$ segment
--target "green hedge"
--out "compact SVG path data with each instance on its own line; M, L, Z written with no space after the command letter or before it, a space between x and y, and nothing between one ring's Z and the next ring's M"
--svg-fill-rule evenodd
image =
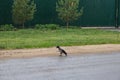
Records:
M15 28L14 27L12 24L6 24L4 25L0 25L0 31L12 31L17 29Z
M60 26L56 24L46 24L44 25L40 24L36 24L35 27L35 29L48 30L55 30L60 28Z

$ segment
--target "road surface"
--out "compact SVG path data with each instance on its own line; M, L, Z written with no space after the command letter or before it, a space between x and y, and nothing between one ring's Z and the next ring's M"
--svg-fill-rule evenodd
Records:
M67 57L61 57L57 56L51 57L38 57L34 58L18 59L0 60L0 80L120 80L120 52L110 52L112 53L104 54L94 54L76 55L70 55Z

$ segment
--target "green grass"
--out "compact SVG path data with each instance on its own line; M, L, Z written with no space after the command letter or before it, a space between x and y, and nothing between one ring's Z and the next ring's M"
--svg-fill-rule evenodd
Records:
M0 49L14 49L31 48L36 48L49 47L58 46L56 45L65 46L74 46L83 45L100 44L119 44L120 42L120 32L107 31L103 30L93 29L71 29L65 30L67 29L51 30L44 31L32 29L23 29L25 30L11 31L1 31L0 34Z

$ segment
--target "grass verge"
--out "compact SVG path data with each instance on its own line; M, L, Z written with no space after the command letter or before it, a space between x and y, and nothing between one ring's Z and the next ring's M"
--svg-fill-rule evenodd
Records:
M32 48L36 48L49 47L58 46L56 45L65 46L74 46L83 45L100 44L120 44L120 32L109 31L96 29L71 29L65 30L67 29L50 30L44 31L33 29L21 29L23 30L13 31L1 31L0 34L0 49L15 49Z

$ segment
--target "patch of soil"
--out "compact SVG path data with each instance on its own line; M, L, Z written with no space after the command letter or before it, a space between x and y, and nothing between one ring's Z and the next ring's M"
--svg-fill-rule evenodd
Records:
M59 54L58 49L57 51L56 47L51 47L53 48L46 48L32 49L23 49L9 50L0 50L0 59L17 58L22 58L33 57L48 56L58 56ZM98 53L114 52L115 51L120 52L120 44L104 44L102 45L93 45L79 46L75 46L61 47L69 54L67 55L76 54L88 54L91 53L89 54Z

